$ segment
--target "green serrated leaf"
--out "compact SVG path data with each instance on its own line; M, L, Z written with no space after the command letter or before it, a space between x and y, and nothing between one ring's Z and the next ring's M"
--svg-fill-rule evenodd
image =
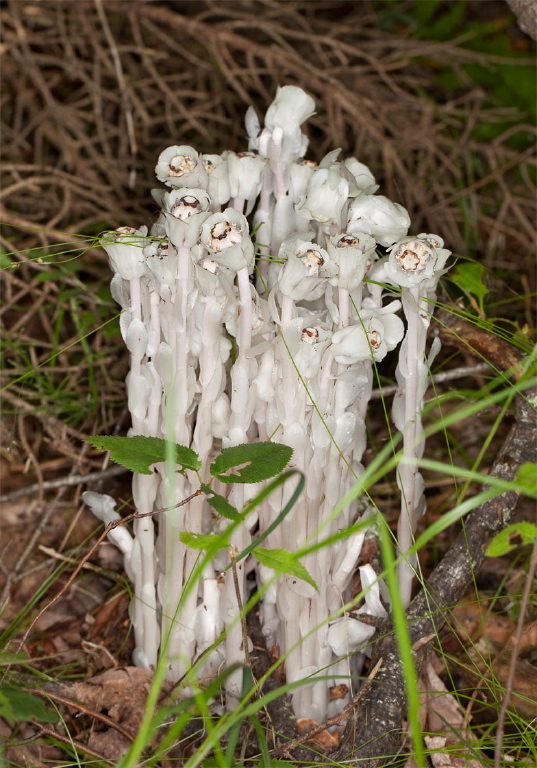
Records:
M299 561L295 555L287 550L283 549L274 549L270 550L260 547L255 547L252 552L262 565L271 568L277 572L293 576L305 581L313 587L318 593L319 591L316 583L307 570Z
M537 536L537 526L528 522L520 522L509 526L495 536L487 548L485 554L489 557L499 557L507 554L517 547L529 544L533 544Z
M105 436L94 436L86 439L89 444L100 450L109 450L113 461L130 470L142 474L151 474L150 465L167 461L167 441L161 438L140 436L127 437ZM179 464L182 468L196 471L201 468L201 463L195 451L189 448L172 443L175 463Z
M286 467L290 460L293 452L289 446L270 442L258 442L260 443L245 444L223 449L210 468L211 474L222 482L227 483L254 483L269 479L277 475Z
M535 498L537 498L537 464L529 462L521 465L518 472L517 479L523 487L523 492L528 496Z
M179 537L182 543L190 548L198 550L219 549L226 548L229 546L229 542L224 535L199 534L188 532L182 532Z
M4 707L4 701L7 700L8 704L8 708L14 720L27 721L33 718L42 722L54 723L58 721L59 717L58 713L48 710L40 699L18 686L8 682L5 682L0 685L0 710Z
M206 498L208 504L219 514L224 517L231 520L236 520L240 517L238 511L234 506L230 504L226 498L218 494L213 493L213 495Z

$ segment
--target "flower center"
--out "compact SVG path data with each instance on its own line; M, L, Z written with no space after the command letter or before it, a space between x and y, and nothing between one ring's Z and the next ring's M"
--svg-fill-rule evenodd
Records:
M320 270L324 263L324 259L317 250L308 249L305 254L301 251L297 251L297 257L300 258L307 269L310 276L319 276Z
M382 342L381 334L378 331L374 330L368 332L368 335L371 347L374 350L378 350Z
M195 169L197 164L195 158L189 155L175 155L169 163L169 167L168 176L174 176L179 177Z
M240 228L237 224L222 220L214 225L210 231L209 247L215 251L220 251L237 244L241 242L242 238L242 233Z
M406 272L413 272L418 273L424 270L431 259L433 255L431 248L424 243L417 241L410 241L399 246L396 250L394 255L401 269Z
M171 208L171 214L175 217L181 220L185 220L194 214L201 212L201 203L197 198L191 195L186 195L175 202Z
M319 333L317 329L313 327L305 327L302 332L301 337L301 341L311 344L317 343L319 337Z
M351 235L343 235L339 240L336 247L341 248L354 248L359 247L360 243L359 244L359 239Z

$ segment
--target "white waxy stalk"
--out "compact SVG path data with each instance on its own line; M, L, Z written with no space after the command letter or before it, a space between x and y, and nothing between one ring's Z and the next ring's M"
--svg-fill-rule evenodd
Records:
M396 426L403 434L403 458L398 467L398 482L402 495L401 512L398 525L398 544L403 555L411 547L418 520L425 511L424 481L414 462L422 456L424 445L421 417L424 396L428 382L428 368L425 357L426 334L433 312L432 298L450 252L444 249L442 239L432 235L419 235L418 238L404 240L393 245L384 269L389 280L401 286L403 308L407 322L407 331L401 348L398 367L396 373L399 388L394 400L393 416ZM399 566L399 582L403 604L408 605L411 598L412 579L417 565L416 555L403 559Z
M250 358L253 318L252 290L249 275L253 267L254 254L245 217L232 208L228 208L221 214L215 214L204 222L201 232L201 242L208 250L211 257L215 262L237 274L239 301L237 309L240 313L237 329L237 357L230 373L231 387L229 428L223 442L224 446L234 446L247 442L247 436L255 403L253 390L250 386L252 362ZM223 604L228 606L223 613L223 620L227 627L225 646L228 663L245 661L241 625L238 618L240 612L232 574L228 571L222 593ZM227 707L233 710L239 701L243 672L239 670L226 679ZM229 543L238 553L252 541L246 523L234 532ZM244 486L235 485L229 495L229 501L240 510L245 502ZM240 600L244 606L246 590L244 563L238 563L236 571ZM231 193L234 192L230 174ZM228 163L233 164L232 158L228 156Z
M148 243L146 227L139 230L123 228L105 236L101 242L109 256L112 269L129 283L129 305L127 317L129 322L125 329L125 339L131 355L130 373L127 378L128 404L132 419L132 433L142 435L147 434L147 418L152 378L144 362L148 338L142 311L143 300L147 298L146 266L144 248ZM154 524L151 518L134 520L135 541L133 546L132 561L136 561L137 567L133 569L135 593L132 614L136 645L135 654L140 664L149 668L156 664L160 635L157 619L157 606L155 580ZM153 476L135 475L133 482L133 497L136 510L140 515L152 512L158 490L158 480Z

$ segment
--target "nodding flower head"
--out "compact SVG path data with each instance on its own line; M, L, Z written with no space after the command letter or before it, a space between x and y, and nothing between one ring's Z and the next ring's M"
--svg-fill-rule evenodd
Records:
M128 280L140 278L145 272L146 267L144 253L144 247L150 242L147 236L147 226L136 229L128 227L120 227L115 231L106 233L100 240L100 244L107 252L112 270L120 275L123 279Z
M432 280L436 282L443 272L443 268L450 252L442 248L443 240L437 236L421 234L414 238L408 238L395 243L390 250L390 255L385 265L385 270L389 279L403 287L411 287Z
M282 243L279 256L286 258L278 279L278 287L282 294L291 297L294 301L305 300L313 300L319 298L327 288L327 279L335 274L335 265L331 262L328 252L307 238L309 233L298 233ZM314 238L311 233L309 237Z
M210 199L208 194L204 189L190 188L183 188L164 194L164 209L177 219L185 221L192 216L208 210L210 205Z
M340 227L342 212L348 200L349 194L349 180L340 174L341 164L335 162L328 168L317 168L310 177L306 194L294 208L299 216L315 220L320 222L333 224Z
M237 271L245 267L249 269L253 267L254 253L253 244L249 236L249 227L245 217L232 208L227 208L224 212L211 215L205 220L201 229L200 241L203 246L208 249L211 258L222 266Z
M191 187L205 187L207 174L199 160L198 152L190 146L186 145L168 147L160 155L155 170L157 178L169 186L178 187L188 186Z
M332 285L349 290L353 290L359 287L376 257L376 244L374 238L369 235L362 233L351 234L345 233L328 238L327 249L333 262L337 265L337 273L330 281Z
M395 301L380 310L366 309L359 312L360 323L339 329L332 336L332 352L335 360L339 363L351 365L361 361L373 358L377 362L381 361L389 351L393 350L404 336L404 325L402 321L395 313L401 306L400 301Z
M400 205L383 196L361 194L355 198L350 207L348 217L347 232L354 233L364 232L375 238L376 242L385 247L388 247L407 235L410 224L410 218L407 211Z
M224 155L227 162L230 194L230 198L235 198L247 201L246 212L246 216L250 213L261 188L263 174L267 161L254 152L247 152L235 153L227 150Z

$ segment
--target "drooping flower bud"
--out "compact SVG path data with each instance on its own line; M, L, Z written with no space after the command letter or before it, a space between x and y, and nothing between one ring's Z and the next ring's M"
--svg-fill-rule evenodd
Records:
M402 321L395 313L402 305L398 300L381 309L364 309L360 311L360 323L341 328L334 333L332 339L332 352L335 360L339 363L350 365L373 358L377 362L383 360L387 353L395 348L404 336L404 325Z
M341 217L343 209L348 201L350 186L348 179L340 175L340 163L335 163L329 168L320 168L315 170L310 178L306 195L296 207L297 214L320 222L333 224L338 227L342 226Z
M175 145L164 150L159 156L155 171L157 178L168 186L177 187L207 187L207 174L199 160L198 152L190 146L186 145L179 146Z
M408 288L422 284L424 288L433 288L440 277L444 272L443 268L451 252L443 248L443 240L437 236L424 234L420 234L415 238L408 238L395 243L390 249L390 255L384 266L387 277L397 285Z
M237 271L246 267L249 271L253 268L254 258L254 247L249 235L248 223L245 217L232 208L228 208L221 213L214 214L205 220L201 229L200 240L202 245L208 249L211 259L227 268Z
M290 238L282 244L279 255L287 258L280 273L278 281L278 287L282 294L296 301L306 300L310 301L319 298L326 289L327 279L335 274L335 266L331 262L327 251L311 241L313 233L308 241L302 233Z
M224 155L228 165L230 192L230 199L238 199L247 201L245 213L247 216L251 211L256 199L260 192L262 177L267 161L255 153L249 152L238 153L230 152L225 152Z
M100 240L100 244L106 251L109 257L111 269L121 275L122 279L129 280L139 278L144 274L146 267L144 253L144 248L149 242L147 235L147 227L143 226L139 229L121 227L113 232L107 232Z
M385 247L390 246L401 238L405 237L410 225L410 218L407 211L401 205L392 202L384 196L368 195L360 195L352 203L349 210L347 231L352 234L362 232L370 235L375 238L376 242Z
M336 275L329 280L332 285L351 291L360 286L367 271L375 257L375 240L369 235L362 233L358 233L354 235L346 234L340 234L330 238L327 243L327 250L332 260L337 266L338 270Z

